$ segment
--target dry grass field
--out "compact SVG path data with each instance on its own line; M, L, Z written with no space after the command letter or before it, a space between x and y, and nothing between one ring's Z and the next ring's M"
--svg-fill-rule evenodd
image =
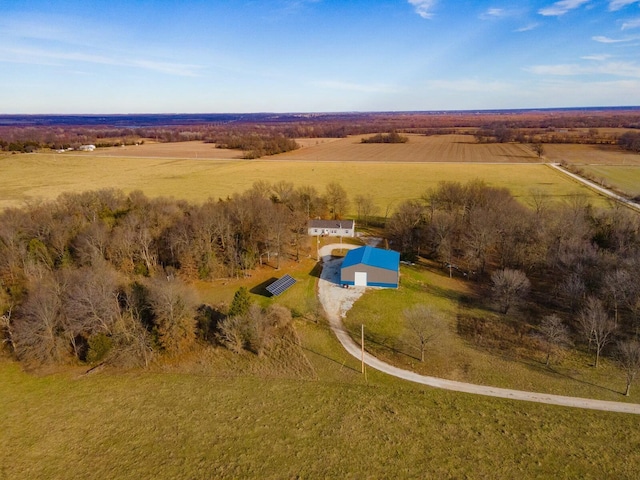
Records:
M471 143L468 136L419 137L414 135L408 144L360 144L358 139L316 139L304 141L308 146L292 152L258 160L240 160L236 151L217 149L210 144L191 142L107 148L85 153L68 152L63 154L45 153L0 156L0 208L19 206L28 201L53 199L62 192L76 192L104 188L118 188L127 192L138 189L150 196L171 196L197 202L211 198L223 198L248 189L256 181L276 182L284 179L298 185L314 185L321 193L329 182L340 182L353 198L359 194L373 194L383 215L404 199L416 198L441 181L468 181L480 178L493 186L510 188L514 195L525 199L533 188L557 199L576 194L595 195L588 190L538 162L523 145L479 145Z
M603 145L585 145L553 144L544 144L544 157L545 161L559 163L563 161L576 165L613 165L640 166L640 155L624 151L615 146Z
M83 156L88 155L97 156L120 157L168 158L181 159L196 159L200 158L213 159L240 159L242 156L242 152L237 150L223 149L216 148L214 144L206 143L199 141L180 142L170 143L157 143L146 139L143 145L129 145L121 147L100 148L93 152L67 152L63 154L66 156L78 155Z
M587 165L579 167L590 177L602 183L609 185L616 190L633 197L640 195L640 166L604 165Z

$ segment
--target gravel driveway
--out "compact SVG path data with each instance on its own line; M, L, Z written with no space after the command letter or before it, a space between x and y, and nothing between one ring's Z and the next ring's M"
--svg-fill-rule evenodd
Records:
M410 381L438 388L467 393L517 400L588 409L627 413L640 414L640 404L598 400L508 389L472 384L422 375L390 365L365 352L364 362L368 365L387 374ZM352 249L358 246L343 244L332 244L324 247L319 251L323 262L323 267L318 287L318 295L333 331L346 351L357 359L361 360L361 347L353 341L344 328L342 321L348 311L364 292L366 287L355 287L343 288L339 286L339 275L342 258L333 258L330 253L335 249Z

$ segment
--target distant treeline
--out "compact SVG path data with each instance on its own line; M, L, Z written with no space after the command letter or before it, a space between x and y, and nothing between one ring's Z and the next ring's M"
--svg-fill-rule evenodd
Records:
M464 112L414 112L276 115L272 114L223 116L216 121L191 116L161 116L161 122L144 121L142 126L124 127L128 117L106 118L103 124L92 117L87 125L70 124L73 119L67 118L63 124L56 125L53 118L39 124L13 124L0 126L0 147L6 151L28 151L39 148L62 149L86 144L105 145L125 144L146 138L161 142L210 141L247 146L246 152L258 152L261 147L242 141L233 143L228 137L257 138L268 144L262 147L265 151L277 151L291 147L281 139L310 138L341 138L351 135L361 135L392 131L428 135L449 133L472 134L477 130L480 141L516 141L527 140L524 136L540 136L540 142L589 142L616 143L616 137L598 133L596 140L587 135L582 137L565 133L563 129L584 129L613 128L640 129L640 111L636 109L588 110ZM537 132L518 132L537 128ZM76 117L80 123L83 117Z
M533 128L529 129L511 128L503 124L494 124L477 129L473 135L479 143L506 143L510 142L548 144L556 143L571 144L589 144L618 145L624 149L635 151L640 151L640 142L636 139L640 136L640 132L631 131L621 134L612 133L607 131L602 131L597 128L590 128L586 131L573 128L551 128L541 129Z

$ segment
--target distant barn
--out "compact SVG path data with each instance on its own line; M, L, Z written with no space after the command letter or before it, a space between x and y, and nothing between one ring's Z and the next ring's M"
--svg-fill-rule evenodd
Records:
M399 267L400 253L395 251L380 249L368 246L364 246L348 252L343 261L340 276L340 284L344 286L372 286L392 288L397 288L399 283Z

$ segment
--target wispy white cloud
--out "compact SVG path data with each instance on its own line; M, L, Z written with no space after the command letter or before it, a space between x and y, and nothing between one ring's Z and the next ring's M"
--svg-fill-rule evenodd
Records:
M631 62L609 62L593 65L568 64L546 65L537 65L525 68L525 71L539 75L566 76L595 75L606 75L622 77L640 78L640 66Z
M0 35L5 44L26 41L54 43L79 46L94 47L102 43L109 43L114 36L122 35L122 32L96 22L91 19L76 17L72 15L30 13L32 14L17 14L0 17Z
M423 18L428 19L433 17L432 9L438 1L436 0L408 0L409 4L415 7L416 13Z
M529 24L528 24L515 30L517 32L525 32L533 30L537 28L540 24L538 23L531 23Z
M497 19L506 17L509 15L507 11L505 9L501 8L489 8L489 9L481 14L480 13L480 18L484 20L493 19Z
M324 81L318 81L312 82L312 85L316 87L329 89L361 92L366 93L393 93L397 92L397 88L393 86L385 84L363 84L332 80L326 80Z
M612 11L616 11L621 9L629 5L636 3L640 3L640 0L610 0L609 3L609 10Z
M624 43L634 41L639 39L640 37L636 36L631 36L623 38L616 39L604 36L595 36L591 39L599 43L609 44Z
M192 77L197 76L203 67L198 65L176 63L159 61L147 59L121 59L113 57L94 54L88 54L77 52L64 52L49 50L29 48L0 48L0 61L15 63L23 63L50 66L63 66L69 63L77 62L84 63L137 68L144 69L171 75Z
M599 61L604 61L612 57L610 56L612 55L604 54L596 54L592 55L583 56L580 58L584 60Z
M589 2L591 0L562 0L555 3L548 7L540 9L538 12L540 15L547 16L561 16L567 13L572 10L576 9Z
M637 19L628 20L622 23L622 25L621 29L624 30L632 29L640 27L640 18L635 18Z

